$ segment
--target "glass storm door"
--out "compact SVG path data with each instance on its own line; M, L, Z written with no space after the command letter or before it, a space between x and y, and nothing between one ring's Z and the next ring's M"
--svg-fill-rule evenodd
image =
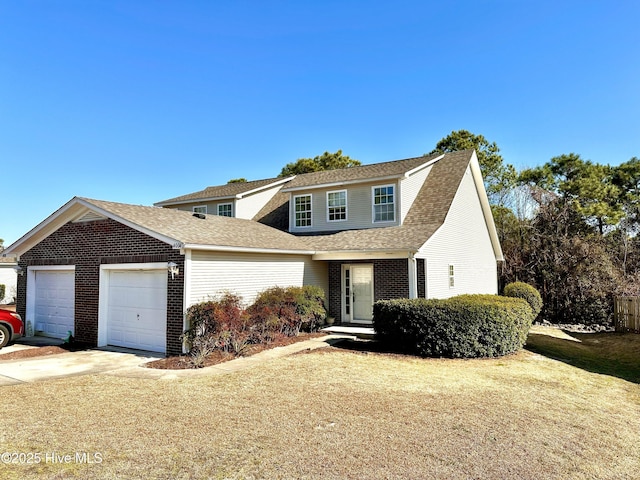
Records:
M373 281L373 265L369 264L354 264L352 265L345 265L344 270L343 296L344 300L345 318L349 321L355 323L371 323L374 296Z

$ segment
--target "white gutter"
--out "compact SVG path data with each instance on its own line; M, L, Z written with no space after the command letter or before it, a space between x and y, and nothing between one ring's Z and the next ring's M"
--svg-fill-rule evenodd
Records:
M410 258L418 252L406 250L387 250L379 249L377 250L368 250L364 251L360 250L348 250L322 251L316 252L312 257L313 260L365 260L375 258L380 259L389 258L393 259L404 258Z
M210 245L196 244L174 244L173 249L181 249L181 253L186 250L217 251L243 253L270 253L308 255L312 255L316 252L313 250L286 250L274 248L237 247L231 246Z
M443 154L429 161L422 164L415 168L404 173L404 177L407 178L412 175L432 165L441 159L446 155Z
M194 203L195 202L207 202L224 200L241 199L246 196L251 195L260 191L270 189L287 182L296 177L294 176L290 176L273 182L247 191L232 195L205 197L195 197L190 199L174 201L163 201L154 203L154 206L178 205Z
M280 185L286 183L295 178L295 174L294 176L287 177L272 183L241 193L236 195L235 198L240 199L244 197L260 191Z
M302 186L296 187L283 188L281 192L292 192L304 190L311 190L328 188L365 183L375 183L404 178L404 174L397 174L381 177L370 178L335 182Z

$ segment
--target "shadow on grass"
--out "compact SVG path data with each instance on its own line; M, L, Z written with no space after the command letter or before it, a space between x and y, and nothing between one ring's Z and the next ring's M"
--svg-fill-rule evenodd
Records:
M411 355L409 352L391 348L375 340L349 339L341 339L339 341L332 345L332 346L340 349L363 353L391 354L394 355Z
M525 347L529 351L551 358L594 373L603 374L617 377L633 383L640 383L640 335L628 333L576 333L554 329L549 329L548 333L538 331L530 332Z

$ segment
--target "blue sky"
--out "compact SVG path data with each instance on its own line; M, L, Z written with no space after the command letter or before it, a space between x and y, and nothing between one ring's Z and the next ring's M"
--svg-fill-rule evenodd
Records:
M521 168L539 165L560 154L574 152L594 162L616 164L640 155L640 2L615 0L539 1L494 0L454 1L270 1L0 0L0 162L2 173L0 236L8 246L75 195L134 204L148 204L242 177L257 179L276 176L285 163L339 149L366 164L427 154L451 130L467 129L498 143L505 161Z

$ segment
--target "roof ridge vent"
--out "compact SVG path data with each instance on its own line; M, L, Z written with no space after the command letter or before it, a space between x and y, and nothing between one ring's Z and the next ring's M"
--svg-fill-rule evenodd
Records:
M192 216L201 219L205 219L206 217L206 215L201 213L196 213L198 212L194 213L193 212Z

